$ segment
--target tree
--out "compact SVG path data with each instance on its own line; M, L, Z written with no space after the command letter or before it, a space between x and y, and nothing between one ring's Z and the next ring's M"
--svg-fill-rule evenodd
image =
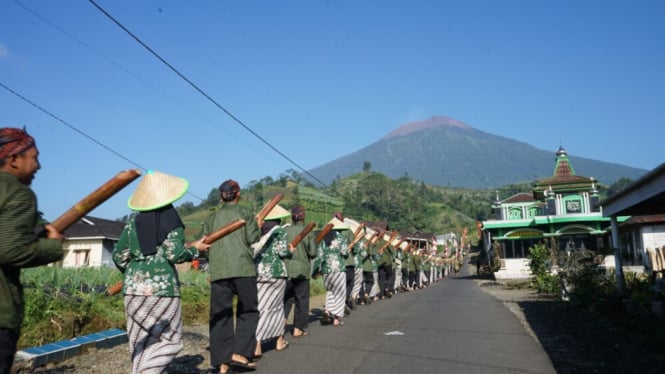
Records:
M624 189L629 185L633 183L634 181L628 178L624 178L622 177L614 183L610 185L607 191L607 196L609 197L615 194Z
M367 161L364 161L363 166L363 171L367 173L369 173L371 170L371 166L372 168L371 162Z

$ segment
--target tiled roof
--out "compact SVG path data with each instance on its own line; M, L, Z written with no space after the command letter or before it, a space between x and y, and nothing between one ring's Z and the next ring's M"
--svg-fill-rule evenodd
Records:
M533 194L521 192L523 193L518 193L511 196L503 201L502 203L506 204L517 203L533 202L538 201L531 195Z
M64 235L68 238L87 237L104 237L117 240L122 232L124 226L124 222L114 221L90 216L86 216L81 219L64 231Z
M435 235L432 233L410 232L400 231L399 233L400 237L405 238L407 238L413 240L420 240L427 241L432 239Z
M620 226L638 225L649 224L661 224L665 223L665 214L656 214L654 215L649 215L633 216L629 219L621 224Z
M563 159L559 159L556 165L554 173L554 177L557 178L567 178L573 176L575 176L575 173L570 162L567 158L561 158Z
M366 221L365 223L367 228L368 227L372 229L372 230L379 231L383 231L388 230L388 225L387 221Z

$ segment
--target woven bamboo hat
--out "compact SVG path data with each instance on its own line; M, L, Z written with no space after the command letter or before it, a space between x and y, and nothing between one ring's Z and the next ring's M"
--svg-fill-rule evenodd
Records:
M138 185L135 191L130 197L128 201L129 208L136 211L149 211L163 207L174 202L183 196L188 189L189 183L186 179L151 170L149 170Z
M338 230L349 230L350 228L349 226L340 220L336 217L334 217L327 223L332 223L333 225L333 229Z
M291 213L287 210L278 204L268 213L264 219L265 220L273 220L285 218L291 216Z
M358 228L360 226L360 222L357 221L353 219L346 217L344 217L343 223L350 227L348 228L355 232Z

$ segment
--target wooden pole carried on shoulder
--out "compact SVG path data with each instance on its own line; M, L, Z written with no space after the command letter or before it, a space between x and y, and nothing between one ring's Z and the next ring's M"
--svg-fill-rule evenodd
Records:
M390 237L386 242L378 251L379 254L382 254L385 249L390 245L393 240L397 237L398 233L396 230L394 231L393 231Z
M316 238L316 242L317 244L321 242L324 238L330 231L335 226L331 223L329 223L325 225L319 233Z
M242 219L237 219L213 232L206 236L204 240L204 244L212 244L218 240L231 233L246 225L246 221ZM120 292L123 287L124 283L122 280L108 287L106 292L110 297Z
M363 230L365 226L365 224L363 221L358 227L355 231L354 233L354 237L352 241L348 246L348 250L351 251L353 248L360 240L364 235Z
M311 232L316 225L316 223L312 222L311 222L290 242L290 246L295 249L300 242Z
M278 193L269 201L265 205L259 212L256 216L257 221L259 228L263 226L264 220L265 218L276 205L281 201L284 196L284 194L282 193Z
M72 207L63 214L50 223L57 230L61 233L84 216L130 183L141 175L140 171L132 168L131 170L123 171L112 178Z

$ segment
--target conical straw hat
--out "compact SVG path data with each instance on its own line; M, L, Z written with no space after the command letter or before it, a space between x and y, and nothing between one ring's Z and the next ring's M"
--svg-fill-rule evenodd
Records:
M366 230L365 239L370 240L375 234L376 233L373 229L366 227L365 232Z
M158 209L174 202L183 196L188 189L189 183L186 179L151 170L149 170L138 185L137 188L128 201L129 208L136 211L148 211Z
M347 217L344 217L343 223L347 225L349 228L350 229L355 232L360 225L360 223L359 222Z
M265 220L273 220L285 218L290 216L291 214L290 212L278 204L272 209L264 219Z
M335 217L334 217L327 223L332 223L333 225L333 229L338 230L347 230L351 228L346 224L337 218Z

